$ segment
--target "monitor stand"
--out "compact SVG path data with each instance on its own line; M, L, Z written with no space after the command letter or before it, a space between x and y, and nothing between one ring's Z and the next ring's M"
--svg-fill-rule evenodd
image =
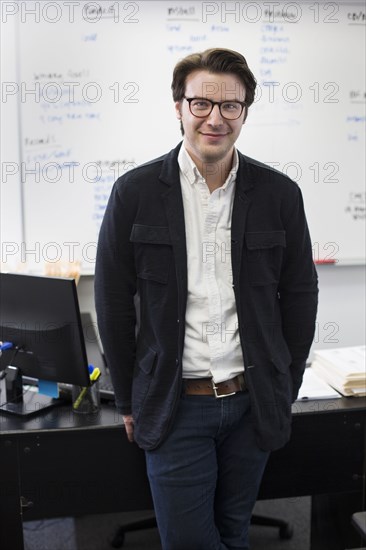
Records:
M33 391L32 392L25 390L22 402L11 402L0 404L0 412L26 418L39 414L46 410L65 403L64 399L51 398Z
M65 403L64 399L52 398L39 393L37 386L23 386L22 377L19 370L15 367L7 367L7 376L0 379L0 412L26 418L42 413L45 410Z

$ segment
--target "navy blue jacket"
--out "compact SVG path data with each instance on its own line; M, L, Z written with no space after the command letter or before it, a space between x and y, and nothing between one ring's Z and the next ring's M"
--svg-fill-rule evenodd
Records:
M115 390L117 407L124 414L133 414L135 442L144 449L153 449L161 443L171 427L181 392L186 300L187 296L187 262L184 213L177 158L180 144L170 153L130 171L117 180L113 188L100 231L95 274L95 301L100 334ZM291 403L296 399L314 333L317 304L317 278L312 258L312 248L299 187L285 175L240 153L232 217L231 241L233 281L246 380L250 394L252 418L260 447L267 450L279 448L289 440L291 425Z

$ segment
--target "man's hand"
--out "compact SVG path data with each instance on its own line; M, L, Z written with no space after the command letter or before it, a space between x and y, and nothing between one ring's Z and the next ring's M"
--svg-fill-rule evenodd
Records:
M132 415L123 415L122 417L124 422L126 433L129 441L132 442L134 441L134 435L133 437L134 428L134 424Z

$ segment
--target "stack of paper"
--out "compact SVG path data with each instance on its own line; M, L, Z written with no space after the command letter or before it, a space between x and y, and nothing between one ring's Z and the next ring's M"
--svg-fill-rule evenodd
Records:
M327 383L323 379L318 376L312 368L306 368L304 372L303 380L298 395L297 400L299 401L310 400L342 398L339 392L338 392Z
M358 346L354 347L340 348L326 350L314 350L314 360L311 365L317 375L342 394L346 396L366 396L366 346Z

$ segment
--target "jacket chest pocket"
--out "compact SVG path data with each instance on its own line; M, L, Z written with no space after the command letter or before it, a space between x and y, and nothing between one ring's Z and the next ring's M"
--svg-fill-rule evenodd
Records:
M162 226L154 226L138 224L134 224L130 236L130 241L134 243L135 251L135 263L137 276L144 279L166 284L168 280L169 270L172 259L172 246L168 227Z
M286 247L286 235L284 230L270 231L250 232L246 233L245 238L246 243L249 278L252 285L264 285L278 283L280 276L284 252Z

